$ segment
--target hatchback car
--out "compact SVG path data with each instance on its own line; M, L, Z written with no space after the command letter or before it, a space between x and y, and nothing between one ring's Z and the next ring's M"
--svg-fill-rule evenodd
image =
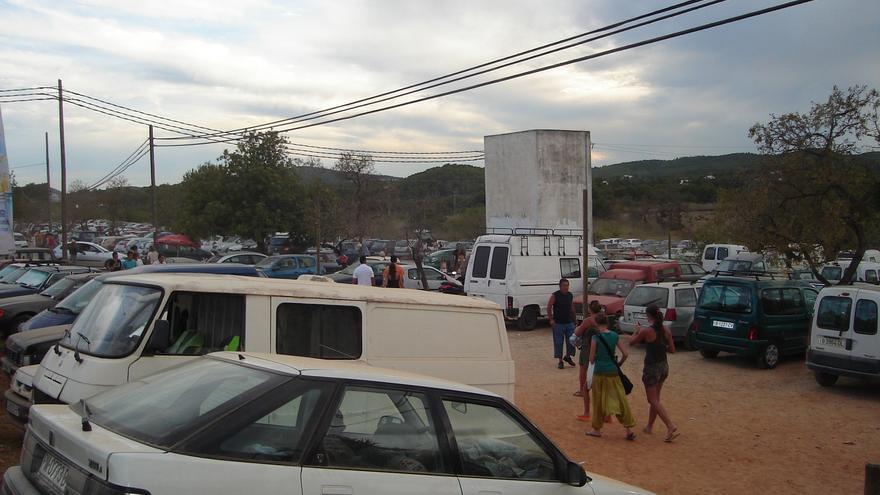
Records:
M697 306L692 330L696 347L705 358L715 358L721 351L734 353L753 359L760 368L774 368L784 354L803 354L807 347L811 319L818 292L807 283L802 281L776 280L763 277L724 277L710 278L703 286Z
M267 257L265 254L254 252L238 252L222 255L216 255L206 261L209 263L236 263L246 265L255 265Z
M2 494L40 493L173 494L183 493L248 494L302 493L408 495L414 493L468 495L482 493L577 494L642 494L648 492L585 472L581 465L572 461L514 406L499 396L466 385L362 364L277 355L219 352L99 394L73 405L40 405L33 407L19 465L5 471Z
M695 309L701 284L688 282L662 282L636 286L629 294L624 302L623 315L619 323L622 332L632 334L635 330L636 325L648 326L645 311L648 305L656 304L664 314L664 323L669 327L674 339L684 341L686 348L692 350L694 345L688 334L693 322Z
M279 278L296 279L301 275L308 274L315 275L320 274L318 265L314 256L304 255L278 255L265 258L256 264L256 269L262 274L270 278Z

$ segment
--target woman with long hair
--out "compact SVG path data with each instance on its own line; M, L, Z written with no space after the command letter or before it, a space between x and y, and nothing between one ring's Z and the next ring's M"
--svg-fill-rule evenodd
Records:
M644 328L637 324L635 334L630 341L631 347L640 343L645 343L646 349L642 380L645 387L647 400L650 406L649 420L643 431L648 434L652 433L653 426L658 415L667 428L666 443L672 442L680 433L660 400L661 391L669 373L667 353L675 353L675 348L673 338L669 329L663 324L664 318L656 304L651 304L646 309L646 314L650 327Z
M594 437L601 437L601 430L605 417L613 414L626 429L626 440L635 440L636 436L632 429L635 425L635 420L632 414L618 371L618 366L622 365L628 357L628 353L619 342L619 337L617 333L609 331L607 315L600 313L594 317L597 333L591 340L590 347L590 363L594 363L594 370L592 386L592 418L591 422L592 430L585 434ZM619 363L614 352L615 348L619 349L622 355Z

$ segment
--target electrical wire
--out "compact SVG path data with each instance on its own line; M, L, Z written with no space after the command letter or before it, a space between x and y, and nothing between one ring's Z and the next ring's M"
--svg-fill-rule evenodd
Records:
M90 186L87 187L88 190L92 190L96 189L116 176L122 168L127 168L128 164L132 157L144 151L145 146L148 144L148 139L145 139L134 151L108 173L100 179Z
M116 177L120 176L123 173L149 153L149 149L147 149L142 152L135 158L118 172L104 181L97 185L91 190L95 190L108 182Z

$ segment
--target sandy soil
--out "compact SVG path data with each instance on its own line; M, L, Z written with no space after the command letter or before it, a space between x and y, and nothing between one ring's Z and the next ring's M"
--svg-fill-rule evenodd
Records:
M664 494L740 494L744 493L815 494L823 493L863 494L865 463L880 463L880 385L842 378L833 389L818 386L800 358L785 359L775 370L760 370L736 356L724 355L715 360L704 360L699 353L683 351L670 356L670 375L661 398L683 435L672 444L663 443L665 428L658 419L653 436L640 433L647 419L648 408L640 378L644 351L633 347L623 370L637 385L629 399L638 423L639 436L633 444L624 440L624 429L616 423L603 428L604 438L587 437L588 424L574 420L582 409L581 398L571 396L577 388L577 369L558 370L552 355L552 337L548 327L529 332L508 331L517 370L516 400L519 407L573 459L584 462L588 470Z

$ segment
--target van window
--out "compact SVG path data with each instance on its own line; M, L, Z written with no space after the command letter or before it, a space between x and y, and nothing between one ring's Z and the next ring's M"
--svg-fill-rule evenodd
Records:
M866 300L858 300L856 307L853 328L856 333L870 335L874 335L877 333L878 319L878 309L877 305L874 301Z
M729 251L728 248L724 247L718 247L717 252L717 260L722 260L726 259L729 255Z
M843 271L841 267L833 266L823 267L821 271L821 275L827 280L841 280Z
M171 330L170 344L166 349L156 352L167 355L199 355L222 350L237 351L245 349L245 326L244 322L245 304L245 296L233 294L176 292L170 298L164 310L161 318L169 322Z
M716 258L716 248L714 247L707 247L704 254L704 259L707 260L715 260Z
M766 289L761 292L761 303L765 315L790 315L803 314L805 305L803 298L799 289Z
M817 320L817 325L819 328L843 332L849 329L850 314L852 306L852 299L846 297L826 296L821 300L818 311Z
M327 359L359 359L362 354L362 317L359 309L355 307L313 304L285 303L278 306L276 317L276 352L282 354Z
M751 289L748 287L732 285L711 285L713 286L704 287L701 293L699 307L706 310L745 314L751 313Z
M581 276L580 264L580 260L576 258L562 258L560 260L561 278L579 279Z
M803 294L805 301L807 307L811 313L815 307L815 303L818 296L818 292L811 290L804 290Z
M493 252L492 261L489 275L491 279L502 280L506 278L506 271L509 247L496 247Z
M696 293L694 289L677 289L675 292L675 307L695 307L697 300Z
M869 283L876 284L878 283L878 272L875 270L869 270L865 272L865 281Z
M485 278L488 272L488 266L491 247L487 246L479 246L474 253L474 262L471 276L474 278Z

